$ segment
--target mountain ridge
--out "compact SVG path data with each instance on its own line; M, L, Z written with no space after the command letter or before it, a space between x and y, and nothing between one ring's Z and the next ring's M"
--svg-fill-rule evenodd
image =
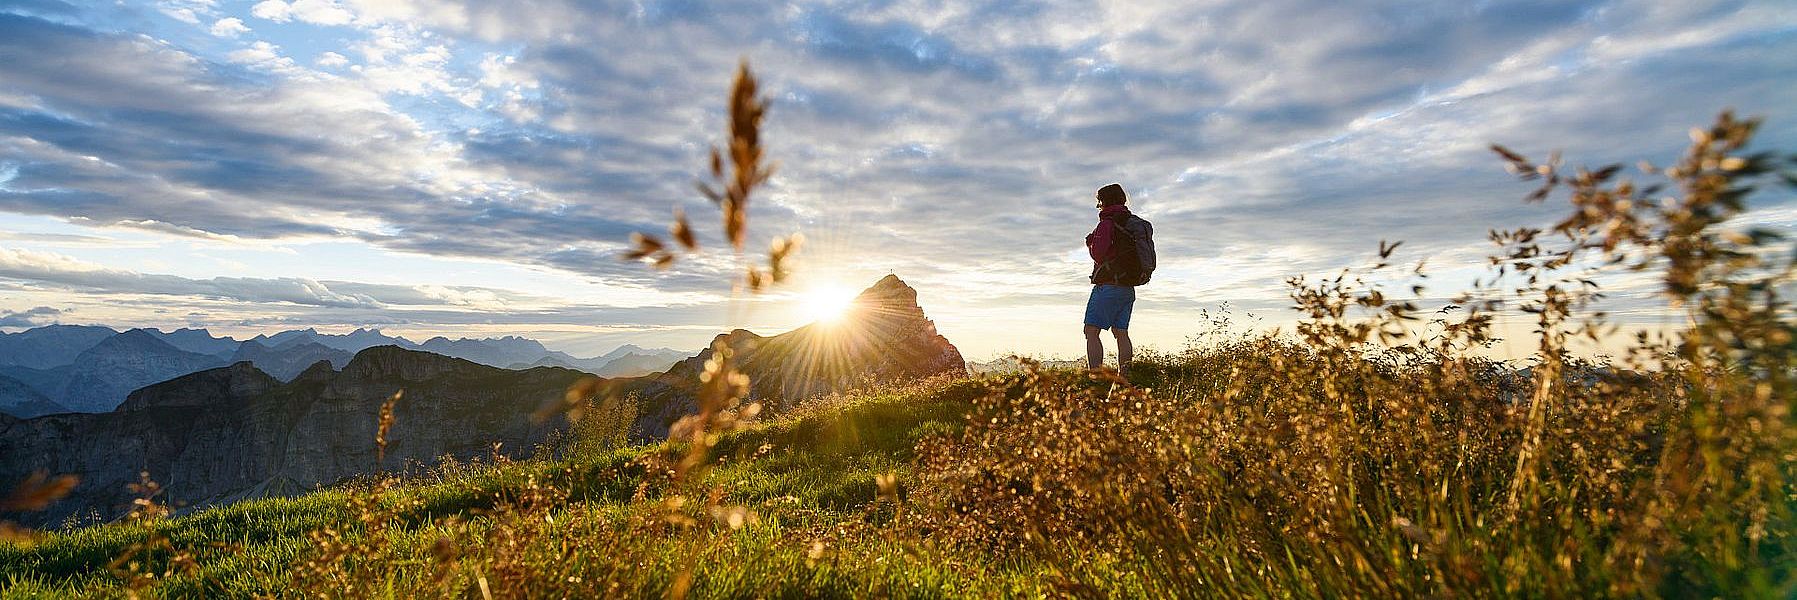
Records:
M401 336L389 336L377 328L361 328L342 334L321 333L315 328L288 330L240 341L229 336L216 336L204 328L181 328L168 331L152 328L113 329L101 326L56 324L0 335L0 375L23 384L24 388L0 386L0 410L22 418L66 411L94 413L112 410L135 388L206 369L248 360L279 380L290 380L321 359L342 369L358 351L385 345L427 350L499 368L526 369L536 366L559 366L606 377L639 376L661 371L688 354L665 349L647 350L628 343L602 357L580 358L547 348L539 341L521 336L449 339L438 335L419 345ZM82 356L103 346L96 354Z
M377 346L357 354L340 372L321 360L285 384L247 362L196 372L137 389L113 412L71 413L0 421L0 480L17 480L39 470L81 474L81 481L68 499L46 512L23 516L39 524L90 512L107 519L121 513L131 501L126 488L142 470L164 485L171 506L198 507L257 494L298 492L380 470L401 471L412 465L427 465L446 455L464 461L491 454L497 442L508 457L521 458L566 424L560 421L535 422L530 416L542 405L560 400L568 386L589 375L557 367L512 371L396 346ZM381 405L403 389L384 455L378 457L374 439Z

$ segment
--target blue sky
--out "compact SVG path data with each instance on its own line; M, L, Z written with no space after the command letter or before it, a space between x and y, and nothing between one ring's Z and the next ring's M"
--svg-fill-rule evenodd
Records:
M773 332L805 322L802 298L825 289L858 289L893 271L915 286L939 329L974 359L1004 352L1075 354L1086 285L1081 239L1092 223L1091 191L1114 180L1129 188L1136 211L1155 223L1163 268L1142 292L1133 330L1138 340L1169 349L1202 330L1196 311L1228 303L1277 323L1288 319L1283 278L1364 264L1381 240L1406 240L1401 260L1430 259L1443 295L1474 279L1490 228L1549 224L1559 208L1521 203L1526 191L1484 147L1494 141L1537 155L1556 148L1586 163L1674 159L1689 129L1726 107L1767 118L1760 147L1797 148L1797 7L1787 2L1083 2L584 2L284 0L67 3L56 0L0 0L0 327L58 322L161 327L199 326L244 335L293 327L378 327L412 336L526 334L575 353L597 353L624 342L695 349L726 326ZM662 231L674 206L700 217L702 243L721 249L713 210L691 190L709 144L722 134L724 92L736 62L751 60L773 101L766 134L780 173L752 207L755 248L777 233L807 234L799 281L766 299L731 300L728 254L713 254L662 273L617 260L632 230ZM1665 322L1642 281L1619 279L1615 291L1637 323ZM1753 222L1789 230L1797 220L1789 193L1764 194Z

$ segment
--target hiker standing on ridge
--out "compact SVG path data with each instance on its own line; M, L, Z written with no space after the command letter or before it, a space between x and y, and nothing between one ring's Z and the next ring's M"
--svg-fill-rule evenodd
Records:
M1086 236L1086 245L1095 265L1090 279L1093 286L1084 317L1088 367L1095 370L1103 365L1104 349L1100 334L1102 330L1110 330L1116 338L1119 374L1127 379L1133 347L1127 331L1135 299L1135 286L1147 284L1156 265L1151 223L1132 214L1125 205L1127 197L1121 184L1113 183L1099 189L1096 194L1099 222L1094 231Z

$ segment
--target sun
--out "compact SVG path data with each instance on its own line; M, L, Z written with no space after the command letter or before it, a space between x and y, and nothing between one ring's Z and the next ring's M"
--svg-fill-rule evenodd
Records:
M853 290L837 285L820 285L803 292L800 308L804 313L800 316L815 322L826 323L834 323L841 320L852 306L856 295Z

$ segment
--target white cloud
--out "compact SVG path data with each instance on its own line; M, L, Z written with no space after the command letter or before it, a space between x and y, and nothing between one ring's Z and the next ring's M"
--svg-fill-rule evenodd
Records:
M539 80L530 73L513 68L517 61L517 56L494 54L486 54L479 65L481 76L479 85L489 88L516 87L534 89L539 87Z
M29 281L76 290L95 290L111 292L224 298L254 302L283 302L303 305L346 308L378 308L383 304L366 294L346 294L333 291L325 284L305 278L252 278L222 277L207 279L193 279L169 275L156 275L109 268L64 255L11 248L0 248L0 277Z
M253 6L250 13L255 17L282 23L290 21L292 17L292 5L282 0L265 0Z
M216 13L216 2L212 0L159 0L156 4L156 8L165 15L182 22L194 25L201 25L202 17L211 16Z
M291 2L280 0L266 0L251 7L253 16L279 22L286 22L293 19L312 24L331 26L346 25L355 21L356 15L333 0L295 0Z
M324 52L318 56L314 63L319 66L332 68L346 66L349 62L348 58L341 54L334 52Z
M273 71L284 71L296 68L296 64L291 58L281 55L279 47L266 41L257 40L248 47L227 53L227 58L232 62L256 67Z
M265 0L254 5L250 11L253 16L278 22L286 22L293 20L319 25L334 26L352 24L357 16L334 0L294 0L290 2L282 0Z
M354 68L362 77L362 81L379 94L398 93L412 95L443 93L466 105L473 106L480 96L473 86L450 72L446 67L454 55L446 44L428 42L424 32L400 24L384 24L369 29L369 37L351 46L364 56L364 63Z
M21 311L8 310L0 311L0 327L15 328L30 328L51 322L67 311L48 306L39 306Z
M201 20L193 10L186 8L175 8L165 7L160 10L166 15L181 22L198 25Z
M229 37L234 38L240 35L252 31L241 21L243 20L233 17L216 20L209 30L212 35L223 37Z

